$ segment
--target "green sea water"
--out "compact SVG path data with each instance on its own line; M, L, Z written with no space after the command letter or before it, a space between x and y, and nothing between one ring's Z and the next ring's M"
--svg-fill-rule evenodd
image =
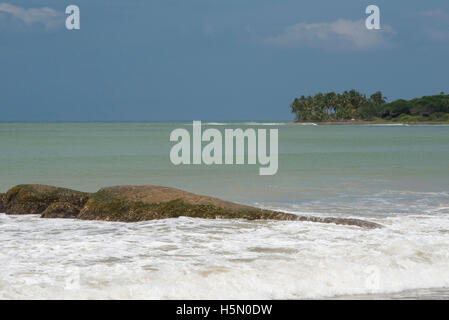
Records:
M279 128L279 170L275 176L258 176L259 165L187 165L175 166L170 162L169 153L174 143L169 141L170 132L177 127L191 130L191 123L0 123L0 191L4 192L14 185L24 183L41 183L68 187L88 191L94 191L101 187L122 184L152 184L183 188L191 191L214 195L241 202L293 202L316 201L326 198L350 198L388 191L449 192L449 126L389 126L367 125L335 126L307 126L281 123L270 125L251 123L238 123L215 125L203 125L203 127L232 128Z

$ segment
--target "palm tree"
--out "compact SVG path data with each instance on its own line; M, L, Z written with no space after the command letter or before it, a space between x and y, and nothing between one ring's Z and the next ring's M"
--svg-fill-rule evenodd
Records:
M371 102L373 103L375 107L378 107L384 104L385 104L387 98L383 96L381 92L379 91L377 91L377 92L371 95L370 98Z

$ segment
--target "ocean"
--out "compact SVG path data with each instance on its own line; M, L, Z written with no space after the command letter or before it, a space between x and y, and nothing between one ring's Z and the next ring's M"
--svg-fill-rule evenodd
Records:
M279 169L275 176L259 176L259 165L200 165L174 166L168 157L174 143L169 141L170 132L176 128L192 129L192 122L161 123L157 122L104 123L0 123L0 193L21 183L42 183L93 192L104 186L131 184L136 185L162 185L251 205L305 215L364 219L382 224L385 228L368 230L357 227L307 222L276 221L210 220L186 218L130 223L52 219L41 219L35 215L11 216L0 213L0 299L125 299L138 298L161 299L304 299L316 298L417 299L422 298L449 299L449 125L336 125L330 126L250 122L217 123L203 122L203 126L218 128L277 128L279 132Z

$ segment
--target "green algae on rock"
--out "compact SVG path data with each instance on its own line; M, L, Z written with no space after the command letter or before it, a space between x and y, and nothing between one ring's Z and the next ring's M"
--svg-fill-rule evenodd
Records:
M86 220L96 220L126 222L134 222L159 219L176 218L181 216L208 219L280 220L328 223L357 226L370 229L383 227L377 223L356 219L334 218L325 218L310 216L299 216L294 214L257 208L226 201L212 197L199 195L172 188L157 186L120 186L104 188L95 193L86 193L69 189L43 185L19 185L11 189L5 194L3 203L5 214L40 214L44 218L74 218Z
M9 214L17 214L21 215L26 214L41 214L52 204L58 202L64 202L69 203L74 207L81 209L88 199L88 194L86 193L69 189L45 185L33 184L26 184L22 185L18 185L7 191L3 205L6 213Z
M130 222L148 220L170 218L174 218L182 216L211 219L219 218L228 219L244 219L251 220L262 219L285 220L296 220L296 216L292 214L264 210L221 200L221 199L205 196L198 195L177 189L157 186L119 186L115 187L104 188L91 195L88 201L78 217L80 219L93 220L126 221Z
M174 218L182 216L209 219L219 218L224 219L269 220L278 220L301 221L329 223L358 226L371 229L382 227L378 224L358 219L330 218L323 218L311 216L303 216L282 212L262 209L221 200L217 198L199 195L172 188L156 186L118 186L100 189L97 193L92 194L78 216L79 219L92 220L121 221L130 222L159 219Z
M0 213L3 213L4 211L4 201L6 197L6 194L4 193L0 193Z
M69 202L54 202L48 206L42 214L41 217L44 218L76 218L80 212L81 208Z

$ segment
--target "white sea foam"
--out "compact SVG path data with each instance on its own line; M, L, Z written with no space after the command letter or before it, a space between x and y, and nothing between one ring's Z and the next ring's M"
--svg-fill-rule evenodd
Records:
M389 126L410 126L409 124L403 123L384 123L382 124L362 124L362 126L378 126L382 127Z
M288 125L289 123L276 122L272 123L258 122L244 122L243 125L248 125L255 126L259 125L260 126L277 126ZM235 123L236 125L239 123Z
M201 124L209 126L237 126L241 125L246 126L281 126L290 124L291 123L275 122L270 123L264 122L204 122ZM187 123L183 125L189 126L192 126L192 123Z
M309 298L339 295L393 292L409 289L449 286L449 215L431 216L412 215L404 217L391 217L372 220L386 225L384 229L372 230L329 224L299 222L253 222L181 218L137 223L119 223L54 219L41 219L37 216L8 216L0 214L0 265L0 298L123 298L204 299L235 298L239 299L272 298Z

